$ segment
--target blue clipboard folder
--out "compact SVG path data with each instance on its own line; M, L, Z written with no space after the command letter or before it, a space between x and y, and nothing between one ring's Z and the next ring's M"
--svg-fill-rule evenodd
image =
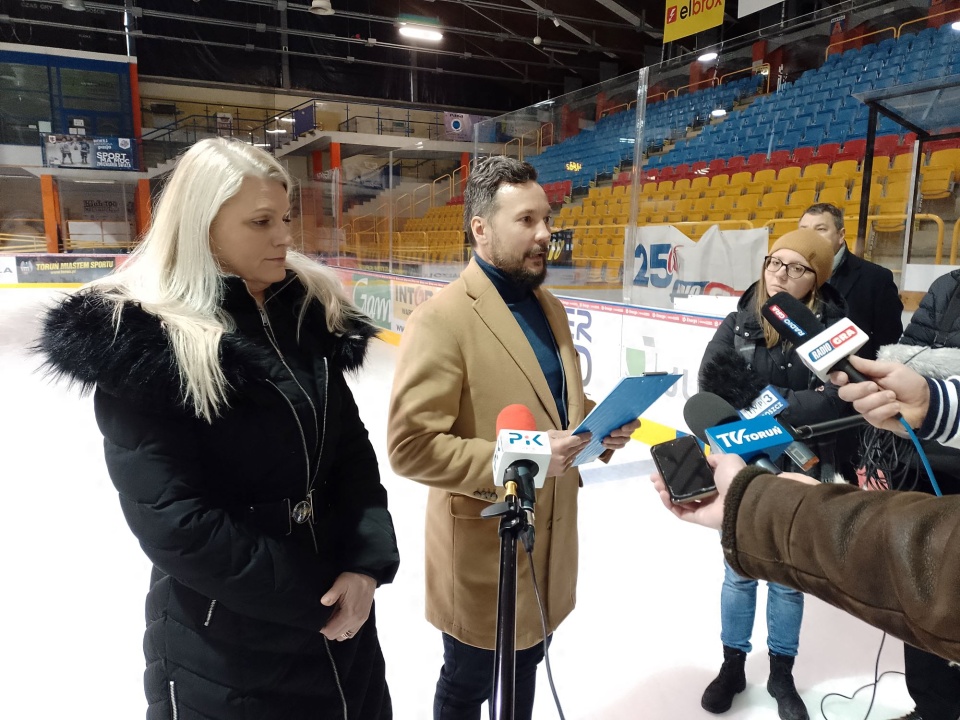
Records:
M594 460L605 451L601 441L614 430L629 422L636 419L670 388L683 375L664 373L651 373L642 375L622 378L609 394L598 404L573 432L573 434L592 432L592 440L577 457L574 462L575 466Z

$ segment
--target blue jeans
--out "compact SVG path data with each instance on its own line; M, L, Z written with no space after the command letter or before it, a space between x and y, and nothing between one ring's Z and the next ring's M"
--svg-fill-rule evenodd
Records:
M490 717L493 718L492 697L495 667L494 662L495 652L470 646L443 632L444 662L437 685L434 703L434 720L480 720L482 702L490 700ZM542 642L530 648L516 651L514 704L516 720L529 720L532 714L536 682L537 667L544 656ZM551 634L548 638L548 645L552 639Z
M755 616L758 581L739 577L725 561L725 572L721 595L721 640L723 645L748 653L753 649L750 642ZM803 612L804 598L802 593L769 581L766 612L769 652L778 655L794 657L798 654L799 635Z

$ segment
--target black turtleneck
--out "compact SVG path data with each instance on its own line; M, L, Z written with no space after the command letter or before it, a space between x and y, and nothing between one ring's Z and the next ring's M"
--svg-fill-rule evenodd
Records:
M541 305L530 288L519 285L500 269L485 261L474 252L475 260L493 284L518 323L534 352L546 379L557 406L564 430L568 424L565 379L557 345Z

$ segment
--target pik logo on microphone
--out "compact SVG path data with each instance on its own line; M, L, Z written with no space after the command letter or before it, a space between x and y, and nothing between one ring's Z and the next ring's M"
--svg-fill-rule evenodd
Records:
M857 329L853 326L849 326L838 333L809 352L809 356L811 360L816 361L821 359L834 350L841 347L845 343L858 336Z
M541 440L543 433L536 432L528 433L513 431L509 431L508 438L508 443L511 447L519 445L527 447L533 446L542 448L544 446Z

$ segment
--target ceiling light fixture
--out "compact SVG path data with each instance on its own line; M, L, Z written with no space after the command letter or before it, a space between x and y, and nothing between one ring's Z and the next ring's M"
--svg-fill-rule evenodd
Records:
M552 21L555 27L560 27L560 21L556 16L552 16Z
M415 25L410 25L402 22L399 31L400 34L409 38L433 41L439 41L443 39L443 34L437 30Z
M712 62L718 58L718 53L714 51L708 51L699 56L697 59L700 62Z
M334 15L335 11L332 6L331 0L312 0L311 6L309 12L316 15L325 16Z
M63 0L62 5L64 9L75 11L84 11L87 9L85 5L84 0Z

